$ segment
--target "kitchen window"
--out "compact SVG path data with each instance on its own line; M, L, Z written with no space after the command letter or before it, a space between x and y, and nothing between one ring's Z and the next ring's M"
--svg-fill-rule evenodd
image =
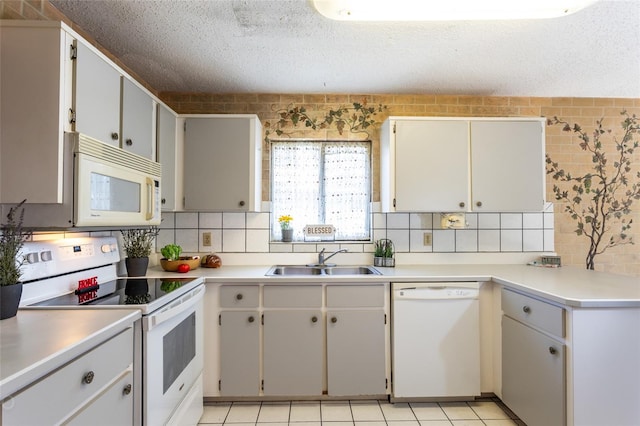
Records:
M272 211L271 220L271 239L277 241L281 239L281 229L277 219L283 215L293 216L294 241L305 241L303 229L306 225L327 224L335 225L336 230L335 239L342 241L361 241L370 239L371 163L371 141L273 141L271 145L271 195Z

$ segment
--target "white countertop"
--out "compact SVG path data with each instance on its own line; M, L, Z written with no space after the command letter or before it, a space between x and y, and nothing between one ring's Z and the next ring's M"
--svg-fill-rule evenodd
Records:
M139 310L127 309L75 309L71 310L57 309L50 310L19 310L15 317L0 321L0 401L59 367L70 361L133 324L141 315Z
M394 268L377 268L383 275L347 276L283 276L270 277L264 276L271 266L223 266L219 268L199 268L189 272L186 276L204 277L206 282L224 282L235 283L248 281L266 283L299 283L342 282L346 283L363 282L459 281L493 281L507 287L526 292L564 305L583 308L592 307L604 308L609 307L640 307L640 278L593 271L571 266L556 268L538 267L523 265L474 264L449 264L445 265L399 265ZM148 275L161 277L183 275L164 271L159 267L154 267L149 270Z

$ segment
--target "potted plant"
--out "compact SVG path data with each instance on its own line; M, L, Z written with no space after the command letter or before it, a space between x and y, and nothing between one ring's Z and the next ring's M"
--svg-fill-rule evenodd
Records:
M390 239L380 239L374 242L374 266L389 267L395 266L394 252L394 248L393 243Z
M23 246L25 239L31 235L31 232L24 231L23 226L24 210L23 205L27 200L23 200L22 202L10 209L7 215L7 222L1 225L0 250L0 320L13 317L16 315L22 293L22 284L20 280L23 261L19 256L20 251Z
M281 227L282 235L282 242L291 242L293 238L293 229L291 226L291 222L293 221L293 217L288 215L283 215L278 218Z
M153 226L152 227L140 229L134 229L120 230L123 237L123 248L127 256L125 260L128 276L132 277L145 275L148 267L149 257L151 253L154 240L160 231L157 227Z

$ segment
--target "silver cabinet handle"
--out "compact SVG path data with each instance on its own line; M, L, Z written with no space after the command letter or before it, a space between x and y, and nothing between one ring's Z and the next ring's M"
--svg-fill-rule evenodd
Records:
M95 374L93 371L89 371L83 376L82 381L83 383L88 384L92 383L93 379L94 381Z
M524 313L525 313L529 314L531 311L530 307L526 305L522 307L522 309Z
M557 353L557 349L552 346L550 346L548 350L551 355L556 355Z
M130 394L132 390L132 386L131 384L127 384L123 389L123 395L128 395Z

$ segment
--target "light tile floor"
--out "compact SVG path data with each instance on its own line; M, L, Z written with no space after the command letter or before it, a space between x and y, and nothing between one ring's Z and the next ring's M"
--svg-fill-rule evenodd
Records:
M252 426L502 426L525 425L496 398L484 398L480 400L471 402L423 403L390 403L385 401L367 400L337 401L246 402L223 402L206 404L199 425Z

